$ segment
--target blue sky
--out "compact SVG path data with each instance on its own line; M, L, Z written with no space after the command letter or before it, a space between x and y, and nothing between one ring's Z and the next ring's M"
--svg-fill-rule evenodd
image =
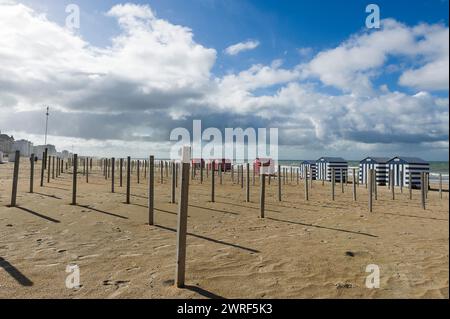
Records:
M226 119L226 124L241 123L248 125L277 125L282 130L283 158L309 158L326 153L357 158L371 152L377 155L403 154L442 159L448 158L448 129L441 120L448 120L448 73L441 70L442 65L448 65L448 40L441 41L448 30L448 0L408 1L377 1L383 21L383 30L366 30L365 25L367 1L288 1L200 0L182 1L174 0L132 1L133 12L123 7L110 14L106 13L123 1L18 1L34 11L26 22L39 31L37 15L44 14L48 27L55 22L63 31L66 17L65 7L72 2L80 6L81 25L72 38L59 40L69 47L80 39L87 45L83 48L77 47L78 52L61 50L44 66L57 68L58 83L66 83L68 74L100 72L103 80L96 92L91 92L82 100L72 97L73 87L84 81L77 79L57 91L45 89L41 98L26 96L21 89L12 99L10 92L2 98L2 89L21 83L0 82L0 107L9 107L17 115L33 117L39 104L50 103L56 105L61 119L70 117L75 129L70 134L62 126L51 129L56 140L64 145L76 143L87 139L91 144L108 136L95 131L88 134L78 122L84 114L104 115L98 122L111 121L118 112L130 119L130 126L116 127L121 132L110 139L111 145L134 138L141 138L149 142L164 142L164 133L157 137L149 126L163 105L170 105L170 116L161 121L167 129L188 123L194 118L202 117L200 109L208 109L203 119L207 124L220 126L216 118ZM159 48L152 51L150 41L155 29L147 28L139 49L130 35L136 31L133 26L117 23L120 18L134 18L146 8L152 11L144 17L151 23L165 20L170 26L182 26L190 29L181 31L171 39L175 51L178 40L192 52L176 53ZM102 63L113 56L118 65L138 63L140 49L152 60L152 67L171 81L180 81L174 88L154 82L152 75L137 77L136 69L110 70ZM5 130L24 136L40 136L38 125L35 129L3 124ZM230 46L249 41L257 43L255 48L232 55L226 51ZM170 54L187 61L179 67L179 74L174 74L164 57ZM72 53L76 59L89 55L83 63L63 67L54 61L65 60ZM24 73L39 73L43 67L22 59ZM43 41L37 41L33 31L36 46L29 45L38 57ZM10 53L22 45L17 39L3 44L11 47ZM130 89L118 98L115 86ZM99 61L91 51L106 49ZM124 106L115 109L107 107L120 99ZM43 36L56 41L60 35L46 32ZM146 93L141 96L128 93L144 87ZM332 116L345 118L345 122L336 124ZM19 32L19 27L9 23L5 27ZM287 133L294 129L299 144ZM383 116L366 114L384 109ZM117 47L112 44L122 37L127 38ZM47 86L54 80L50 77L41 83ZM303 114L297 117L289 117L289 111ZM143 111L140 122L132 116ZM403 120L401 107L410 115ZM140 155L141 149L129 149L133 153ZM411 130L407 124L419 120ZM183 38L190 33L192 40ZM406 45L395 45L396 40ZM131 107L142 102L144 106ZM442 71L434 77L435 70ZM20 102L8 104L12 100Z

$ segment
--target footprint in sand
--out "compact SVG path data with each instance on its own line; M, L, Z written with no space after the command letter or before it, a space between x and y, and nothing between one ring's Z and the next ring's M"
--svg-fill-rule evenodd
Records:
M131 281L119 280L115 281L109 280L104 280L103 283L104 286L114 286L116 290L117 289L124 287L127 287L130 282Z

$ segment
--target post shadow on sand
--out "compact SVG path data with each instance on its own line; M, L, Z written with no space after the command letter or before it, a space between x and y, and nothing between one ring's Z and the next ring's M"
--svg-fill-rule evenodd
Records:
M45 184L44 188L49 188L56 189L68 192L71 191L71 190L59 187L52 186L46 185Z
M198 286L187 285L183 288L194 292L204 297L211 299L226 299L223 297L218 295L204 289Z
M28 287L33 286L33 282L29 279L22 273L16 268L6 260L4 258L0 257L0 268L2 268L13 278L23 286L24 286Z
M60 221L58 220L44 215L31 210L30 209L19 206L14 207L25 212L29 213L33 215L44 219L51 222L56 223L60 223Z
M194 234L188 232L187 235L201 239L202 239L216 243L240 249L253 253L260 253L260 251L250 248L244 247L239 245L226 242L214 239L200 235ZM176 231L175 229L160 225L155 225L155 227L159 228L173 232L177 232Z
M244 205L233 203L228 202L224 202L218 201L216 199L215 203L227 205L230 205L244 208L249 209L260 210L260 207L256 207ZM265 208L265 211L270 212L281 213L280 211L274 210L269 209Z
M104 214L119 218L123 219L127 219L129 218L121 215L120 215L112 213L98 209L88 205L83 205L78 204L74 205L76 206L87 209Z
M192 207L204 210L207 210L222 213L234 215L239 215L238 213L222 210L211 208L199 206L194 205L190 204L189 203L189 207Z
M55 195L51 195L38 192L34 192L33 194L34 194L47 197L59 200L62 200L62 198Z
M323 226L319 225L304 223L285 220L269 217L265 217L268 219L275 221L286 223L295 224L304 226L317 228L330 230L348 233L376 238L378 238L378 236L372 234L361 232L354 231L343 229L336 228Z

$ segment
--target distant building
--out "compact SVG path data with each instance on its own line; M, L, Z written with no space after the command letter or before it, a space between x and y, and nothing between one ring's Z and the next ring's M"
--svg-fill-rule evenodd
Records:
M61 157L64 159L69 159L67 158L72 157L72 153L68 152L70 151L64 150L61 152Z
M20 155L24 157L30 157L33 152L33 143L29 141L25 140L21 139L23 140L18 140L13 142L12 148L11 152L20 151Z
M37 156L39 160L42 160L43 153L44 153L46 147L48 150L48 155L51 156L56 156L57 152L55 147L56 146L48 144L50 145L38 145L33 147L33 153Z
M9 136L5 134L1 134L1 131L0 133L0 151L4 153L4 154L8 154L12 151L12 147L14 142L14 140L13 136Z

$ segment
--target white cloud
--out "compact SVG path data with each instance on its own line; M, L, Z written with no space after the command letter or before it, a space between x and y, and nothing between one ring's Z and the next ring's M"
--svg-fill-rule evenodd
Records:
M437 90L448 89L448 68L439 68L448 64L449 55L448 50L449 45L448 38L448 27L437 25L432 26L423 24L416 27L409 27L393 20L383 20L381 31L362 33L354 36L336 48L321 52L310 62L309 71L312 76L316 76L325 84L339 88L346 92L352 92L358 94L369 95L373 94L372 83L371 79L379 75L379 70L386 62L390 56L405 57L419 62L425 59L426 66L417 70L406 70L400 80L400 84L420 89ZM425 75L425 79L411 79L416 75Z
M259 41L255 40L249 40L247 41L238 43L230 46L225 49L225 53L232 56L236 55L242 52L252 50L256 48L260 45Z

